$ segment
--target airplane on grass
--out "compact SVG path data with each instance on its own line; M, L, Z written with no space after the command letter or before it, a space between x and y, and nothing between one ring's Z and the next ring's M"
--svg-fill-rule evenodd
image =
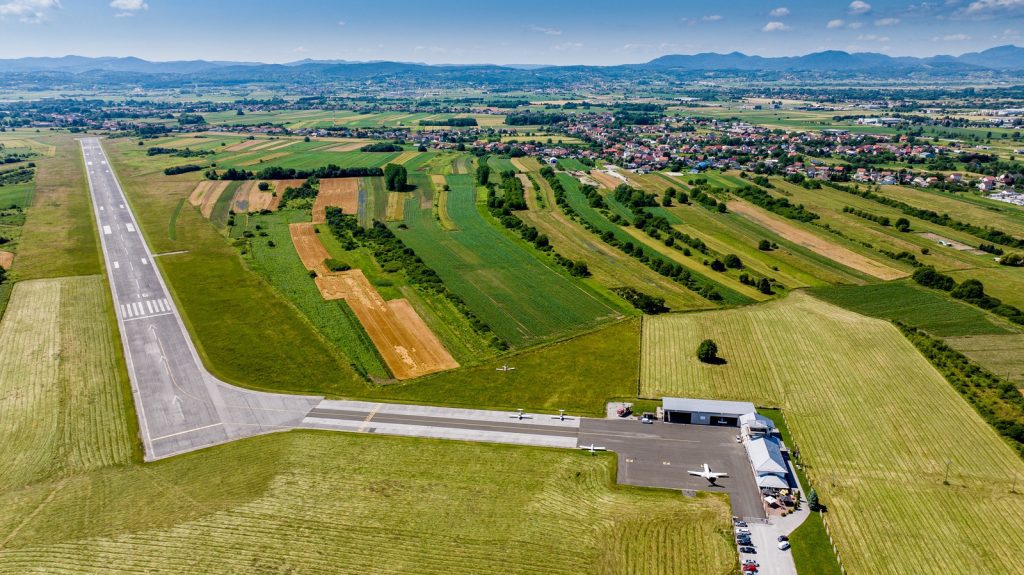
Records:
M717 485L716 483L717 479L724 477L728 477L728 473L716 472L712 472L708 464L704 463L701 471L687 470L690 475L701 477L707 480L712 485Z
M496 368L496 371L503 372L508 372L513 371L517 368L510 366L507 363L502 366L498 368Z
M588 445L590 446L583 445L585 446L579 446L580 449L590 451L591 455L595 455L599 451L606 451L606 447L597 446L593 444Z
M534 417L531 415L525 414L523 409L518 409L516 414L508 416L511 418L519 420L531 419Z

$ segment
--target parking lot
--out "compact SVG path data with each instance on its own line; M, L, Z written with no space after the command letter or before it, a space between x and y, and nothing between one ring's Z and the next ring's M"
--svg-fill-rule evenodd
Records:
M618 482L631 485L659 487L684 490L721 491L729 493L734 515L750 518L766 518L751 468L742 445L735 441L739 428L666 423L658 421L652 424L643 424L633 419L581 419L579 441L580 446L594 444L618 453ZM705 462L713 471L729 473L729 477L720 479L717 486L710 485L705 479L689 475L688 470L699 470Z

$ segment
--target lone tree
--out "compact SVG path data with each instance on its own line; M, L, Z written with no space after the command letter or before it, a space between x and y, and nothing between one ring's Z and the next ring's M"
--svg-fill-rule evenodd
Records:
M700 343L697 349L697 356L698 360L704 363L715 363L718 359L717 354L718 350L717 345L712 339L706 339Z
M819 497L815 489L813 487L808 494L808 504L809 510L814 512L819 511L820 507Z

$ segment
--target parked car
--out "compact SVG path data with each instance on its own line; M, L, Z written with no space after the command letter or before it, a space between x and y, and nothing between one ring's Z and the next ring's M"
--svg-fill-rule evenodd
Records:
M646 424L651 424L655 423L656 419L656 415L652 413L645 412L640 419L641 423Z
M749 535L751 533L748 527L737 527L736 529L736 533L741 534Z
M750 564L755 566L759 566L758 562L756 560L752 559L745 559L743 562L744 565Z
M745 573L756 573L758 569L757 566L748 564L744 564L742 567L742 571Z
M789 541L789 540L788 536L784 535L780 535L779 537L778 535L777 541L781 542L785 541Z
M747 546L752 545L752 541L748 538L740 537L741 538L737 538L737 544L740 546Z
M632 408L629 406L621 406L616 410L616 414L620 417L626 417L632 414Z
M747 527L747 523L744 521L737 518L734 518L734 526L739 527Z
M755 547L751 546L744 546L739 548L741 553L752 554L756 554L757 552Z
M778 543L778 549L784 551L789 549L791 544L787 541L783 541Z

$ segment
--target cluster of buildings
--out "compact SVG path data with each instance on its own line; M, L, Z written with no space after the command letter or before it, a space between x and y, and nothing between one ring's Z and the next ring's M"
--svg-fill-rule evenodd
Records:
M791 493L798 485L790 470L788 450L780 436L779 430L771 419L758 413L753 403L743 402L664 397L662 407L662 416L666 422L673 423L735 427L740 429L739 439L743 445L757 486L768 506L783 505L792 505Z

